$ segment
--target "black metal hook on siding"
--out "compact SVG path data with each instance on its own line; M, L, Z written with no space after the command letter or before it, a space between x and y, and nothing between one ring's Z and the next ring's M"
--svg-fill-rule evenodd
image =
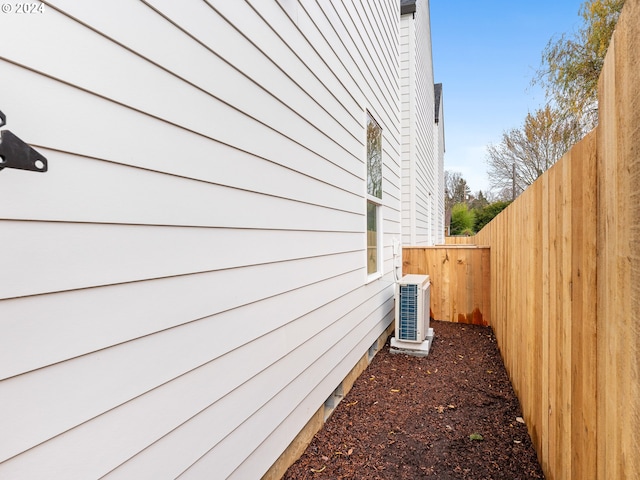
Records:
M8 130L4 130L0 132L0 171L5 168L11 168L39 172L46 172L48 168L48 164L47 159ZM0 110L0 127L6 125L6 115Z

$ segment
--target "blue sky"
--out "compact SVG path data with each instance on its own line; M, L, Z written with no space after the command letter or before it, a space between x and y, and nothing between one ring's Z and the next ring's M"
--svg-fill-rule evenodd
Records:
M545 97L541 87L529 85L540 63L542 52L551 38L577 31L582 22L578 12L584 0L430 0L432 43L435 83L443 83L445 131L445 169L462 173L474 193L488 188L486 157L486 145L500 143L503 131L522 126L527 114L544 105Z

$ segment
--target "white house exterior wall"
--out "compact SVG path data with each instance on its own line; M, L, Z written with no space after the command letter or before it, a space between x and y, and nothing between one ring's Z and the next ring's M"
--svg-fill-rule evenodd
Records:
M445 199L444 172L445 138L444 127L445 123L444 118L444 103L443 99L444 93L441 89L440 101L434 106L438 111L438 117L439 121L434 126L434 131L437 172L436 178L437 186L436 204L437 212L437 217L434 226L434 238L436 244L445 244L445 238L444 223L445 215L445 208L444 197Z
M443 219L439 219L438 156L434 135L434 91L429 8L429 0L416 0L416 13L402 15L400 27L401 33L401 96L402 140L402 169L403 173L402 192L402 240L404 245L430 245L435 244Z
M0 108L7 116L7 127L49 159L49 171L43 174L7 169L0 171L0 402L0 478L86 479L91 478L260 478L393 319L393 240L400 237L399 6L397 0L361 1L192 1L150 0L146 2L51 0L38 15L1 14L2 50L0 61ZM367 110L383 128L383 277L367 283L365 142Z
M411 14L401 16L400 27L400 49L401 53L400 62L401 112L402 141L401 146L401 169L402 173L401 182L402 217L402 244L411 245L414 239L412 226L415 225L415 219L416 213L413 200L415 196L415 162L410 161L415 155L415 104L413 92L414 84L413 78L415 74L415 50L414 46L415 30L415 23Z

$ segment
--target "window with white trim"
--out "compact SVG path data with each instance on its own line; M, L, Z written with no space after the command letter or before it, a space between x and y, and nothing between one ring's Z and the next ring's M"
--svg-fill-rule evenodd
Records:
M366 151L367 159L366 163L367 173L367 207L366 211L367 231L367 273L369 277L382 275L382 225L381 218L382 196L382 129L367 111L367 140Z

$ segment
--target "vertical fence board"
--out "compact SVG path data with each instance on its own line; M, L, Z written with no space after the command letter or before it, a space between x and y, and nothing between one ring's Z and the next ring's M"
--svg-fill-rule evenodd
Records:
M602 113L602 123L613 127L601 129L598 144L598 158L601 162L599 171L600 200L599 208L603 209L605 220L598 225L602 230L598 240L604 262L598 269L606 281L601 283L602 288L598 300L602 308L598 315L601 319L609 315L616 316L622 313L616 304L617 298L624 291L624 264L618 265L620 252L625 246L617 243L624 240L618 237L621 230L618 196L624 193L618 191L618 141L616 105L616 84L617 78L615 66L611 65L604 70ZM617 382L612 372L617 376L624 366L619 357L621 353L622 339L615 330L622 327L622 321L614 317L602 323L602 331L601 342L598 347L604 369L601 373L600 381L605 389L602 396L605 400L601 413L604 419L601 426L602 432L606 437L603 470L602 475L611 478L621 478L621 472L618 465L618 453L623 450L621 435L623 427L618 416L610 414L620 408L623 397L623 385ZM615 57L617 53L617 43L613 42L609 53Z
M576 478L592 479L596 478L597 468L596 462L597 386L597 364L596 360L597 338L597 299L596 266L596 244L597 230L596 216L589 213L597 210L596 181L596 153L595 136L589 136L588 142L578 146L573 162L573 170L580 173L580 177L575 179L572 192L574 209L577 209L572 234L573 248L576 253L573 257L573 316L572 335L575 340L572 355L574 359L573 366L576 376L573 386L572 403L574 407L572 422L572 437L574 441L573 473Z
M532 319L534 348L535 349L534 364L541 365L545 361L543 335L547 331L544 327L543 314L543 259L543 242L542 238L543 226L542 212L543 208L543 186L540 182L535 188L534 202L536 207L535 216L535 224L532 234L535 240L533 256L534 266L534 285L533 304L534 311ZM540 444L541 440L543 422L547 415L544 405L544 389L539 387L543 381L543 370L534 368L532 373L533 381L532 387L534 390L531 402L531 434L534 444Z
M638 213L638 189L640 181L640 74L640 1L630 0L626 2L604 65L599 84L600 125L598 129L598 218L597 231L598 253L597 269L598 299L597 361L598 367L598 478L635 479L640 477L640 442L638 438L640 429L640 328L636 320L640 278L639 266L640 248L637 237L640 232L640 219Z
M542 249L541 264L541 295L542 311L540 339L542 346L542 361L540 365L550 365L550 333L551 318L549 297L550 299L550 227L550 180L549 175L545 175L540 179L541 195L541 238ZM550 368L540 368L541 372L541 403L539 407L541 411L540 438L536 444L539 458L545 472L551 471L549 441L551 435L549 421L550 399ZM535 429L535 425L531 425L531 430Z
M579 435L585 424L580 417L584 415L587 399L583 397L583 388L584 374L583 365L584 347L582 331L585 326L584 316L589 314L584 310L582 273L584 226L583 220L585 213L584 209L588 206L583 204L583 179L584 173L578 165L574 165L575 174L571 186L571 195L574 218L571 230L572 263L571 270L573 274L571 286L572 300L572 309L571 336L572 340L571 349L571 369L573 373L571 380L571 403L572 407L571 424L571 436L573 440L573 447L571 451L571 463L574 473L582 478L588 478L584 473L584 443ZM574 163L582 157L582 152L575 148L572 152L571 158Z
M558 168L557 164L548 171L549 190L548 209L547 213L549 226L548 237L549 252L548 259L549 285L547 301L549 305L548 328L544 335L548 337L549 350L548 355L548 396L547 400L549 436L547 441L548 463L548 471L556 471L558 467L558 447L557 412L559 408L557 404L557 383L558 372L557 357L558 343L557 326L560 317L557 306L558 278L559 273L556 267L558 263L558 245L557 220L555 213L557 206L556 195L557 189L556 172Z
M629 298L625 299L628 315L625 326L629 330L624 333L626 341L629 345L628 350L629 380L626 384L628 389L629 409L624 413L627 417L625 435L625 450L622 454L627 456L629 465L623 465L625 473L629 478L640 478L640 390L640 323L637 318L640 307L640 151L640 1L627 1L626 12L621 23L621 38L619 43L623 44L626 57L624 64L627 68L623 72L626 80L624 101L620 104L624 110L625 129L622 142L623 154L627 160L626 179L629 189L627 199L629 210L629 225L626 231L629 272Z
M559 290L558 299L562 306L560 326L560 338L561 344L558 350L561 367L561 377L559 387L561 393L558 399L560 424L558 427L561 431L559 437L561 441L559 445L560 471L560 478L571 478L571 453L572 449L571 424L572 405L571 400L571 384L572 380L571 361L571 334L572 304L571 281L572 274L571 269L572 260L571 239L572 214L571 193L572 178L571 171L571 162L572 152L569 152L560 165L561 169L561 201L559 205L559 216L561 220L561 249L562 253L561 262L561 275L562 283Z
M598 210L603 217L598 223L598 299L598 319L604 319L606 315L615 315L616 277L610 274L609 265L616 262L615 231L615 218L616 188L610 188L605 182L615 183L616 133L616 129L611 127L615 122L614 108L615 98L614 80L615 76L615 65L605 61L599 85L601 98L599 107L602 124L607 124L611 128L598 128ZM598 339L598 387L604 389L598 397L598 478L619 478L616 468L615 452L621 450L616 433L619 429L615 417L608 413L616 409L619 398L617 382L611 381L610 372L617 372L615 358L617 348L615 344L616 337L612 331L615 320L610 318L608 322L599 322ZM615 38L609 48L608 56L615 55ZM609 438L606 442L599 440L603 436Z

